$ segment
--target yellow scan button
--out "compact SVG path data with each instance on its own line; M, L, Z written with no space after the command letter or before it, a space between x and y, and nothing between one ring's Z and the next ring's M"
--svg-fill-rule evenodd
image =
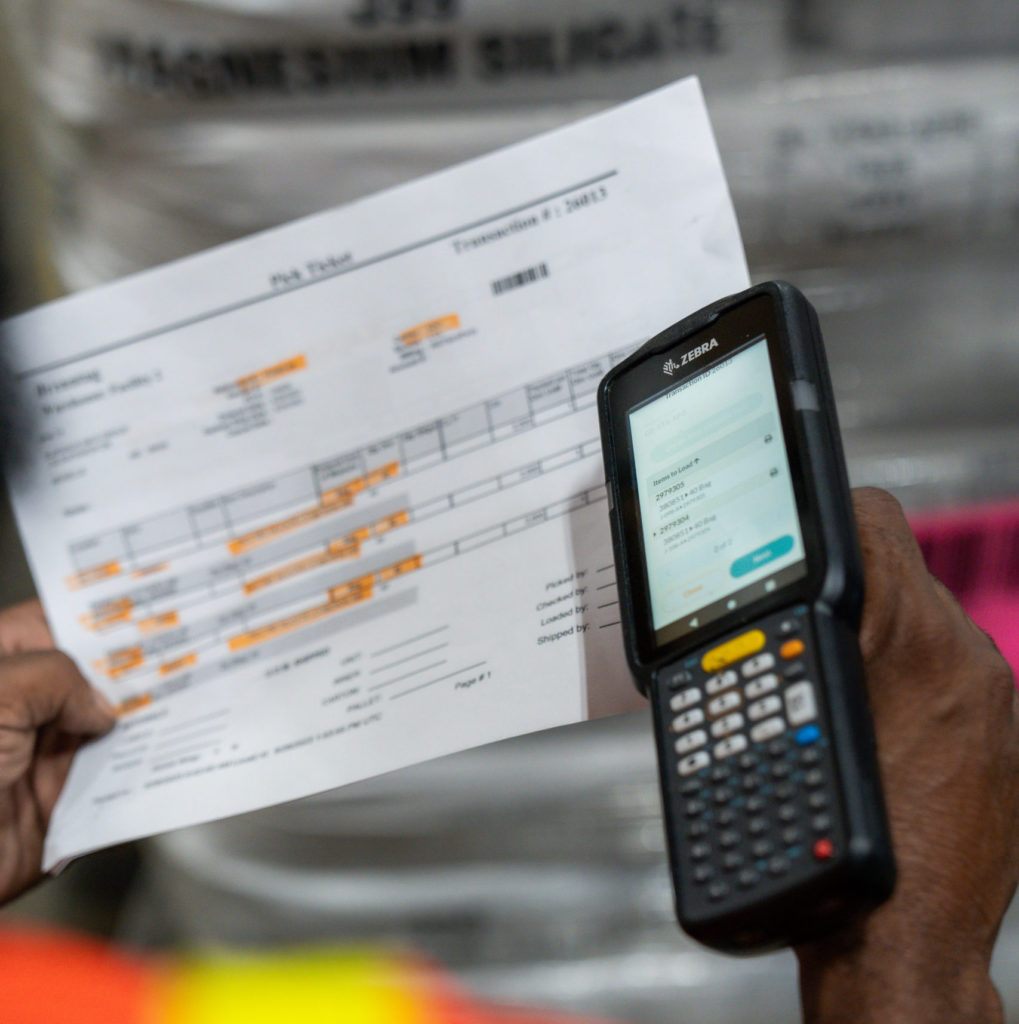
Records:
M751 630L720 645L705 653L702 659L702 668L707 672L715 672L731 664L759 651L765 646L766 640L764 632L760 630Z

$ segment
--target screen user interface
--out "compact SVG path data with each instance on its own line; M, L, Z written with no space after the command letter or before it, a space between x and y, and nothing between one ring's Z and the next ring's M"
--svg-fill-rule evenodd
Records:
M766 339L762 336L724 360L628 412L653 625L657 644L667 643L806 574L804 550Z

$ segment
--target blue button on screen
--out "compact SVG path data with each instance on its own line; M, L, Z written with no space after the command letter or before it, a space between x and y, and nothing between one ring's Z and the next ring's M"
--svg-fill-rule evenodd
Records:
M786 554L792 550L794 543L793 537L787 534L735 560L732 564L730 570L732 576L738 578Z

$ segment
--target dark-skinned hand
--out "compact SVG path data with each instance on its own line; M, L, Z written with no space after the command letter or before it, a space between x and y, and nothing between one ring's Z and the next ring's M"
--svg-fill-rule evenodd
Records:
M870 489L853 492L864 563L866 592L860 639L899 876L891 901L837 934L798 949L804 1021L808 1024L962 1024L1001 1022L1002 1007L988 975L991 955L1002 919L1019 882L1019 703L1012 672L989 638L966 615L946 588L930 575L897 501L885 492Z
M0 612L0 904L7 902L40 879L43 843L53 808L66 779L73 753L88 739L109 731L116 720L112 708L87 682L70 658L53 649L52 637L39 602L29 602Z

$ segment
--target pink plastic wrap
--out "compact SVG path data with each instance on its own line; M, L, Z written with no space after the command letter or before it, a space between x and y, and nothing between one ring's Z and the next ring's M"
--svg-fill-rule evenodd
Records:
M1015 671L1019 676L1019 500L1006 502L910 515L910 521L930 569L957 597L976 623L991 635Z

